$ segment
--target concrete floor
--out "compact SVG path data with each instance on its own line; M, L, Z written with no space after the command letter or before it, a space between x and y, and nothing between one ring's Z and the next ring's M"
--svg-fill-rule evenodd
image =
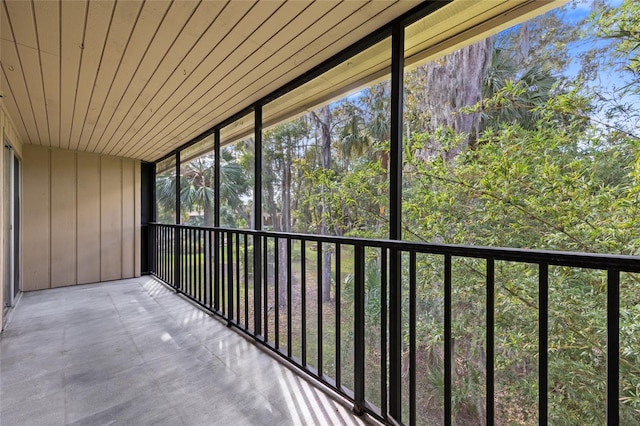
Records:
M332 398L238 334L192 305L155 280L144 278L26 293L10 315L8 324L0 339L0 425L7 426L78 424L83 425L119 424L138 425L310 425L361 424L368 419L353 417L348 404Z

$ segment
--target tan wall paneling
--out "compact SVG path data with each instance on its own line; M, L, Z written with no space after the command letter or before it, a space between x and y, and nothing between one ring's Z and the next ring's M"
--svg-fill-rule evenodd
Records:
M78 153L77 162L77 197L78 201L77 224L77 245L78 249L77 276L77 284L100 282L100 156L82 153Z
M24 289L28 291L66 285L83 284L139 276L140 272L140 175L140 161L101 156L94 154L26 145L23 147L24 205L23 215L24 251Z
M122 276L122 161L119 159L104 157L101 160L101 197L100 201L101 209L100 230L101 228L101 281L120 279Z
M28 291L50 288L50 153L48 149L24 145L23 150L23 271L23 290Z
M122 160L122 197L121 201L122 209L122 278L130 278L135 276L135 260L136 256L135 245L135 239L136 229L134 192L135 190L135 166L133 160Z
M17 132L15 124L8 113L7 106L4 102L6 98L2 98L0 101L0 110L1 124L2 140L7 141L11 144L15 152L20 159L22 158L22 139L19 133Z
M54 150L51 153L51 287L56 287L76 284L76 217L77 213L76 196L76 153L68 151Z

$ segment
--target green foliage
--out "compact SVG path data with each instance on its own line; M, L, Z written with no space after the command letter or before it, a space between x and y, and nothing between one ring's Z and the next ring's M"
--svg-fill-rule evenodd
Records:
M423 240L445 243L516 247L639 255L640 251L640 197L637 160L640 153L640 141L626 134L604 130L586 120L584 108L590 103L577 90L558 94L536 109L539 118L534 125L503 122L480 135L477 148L457 157L453 164L445 161L443 155L427 158L409 155L405 167L404 227ZM550 409L557 424L600 423L604 420L601 405L606 364L603 355L606 351L606 288L602 274L576 269L554 270L550 319ZM535 419L535 410L514 410L518 406L535 407L537 395L535 391L537 346L537 306L537 273L518 265L498 265L496 373L501 391L498 401L503 415L527 423L526 419ZM482 358L475 348L482 345L483 329L469 313L482 311L483 268L472 261L459 263L453 277L481 277L474 285L454 286L454 325L460 384L474 396L473 378L484 374L477 360ZM637 390L639 346L626 345L621 360L624 417L628 423L638 422ZM420 152L426 144L446 145L445 138L456 137L453 129L439 129L433 133L416 134L410 142L409 152ZM636 309L622 311L621 327L625 339L636 342L633 333ZM516 84L502 89L484 104L501 104L504 98L519 94L519 89ZM435 281L438 275L429 274L425 280ZM421 291L421 298L429 298L429 292ZM637 277L629 277L634 285L638 285Z
M624 0L619 7L605 6L593 12L591 18L595 25L598 36L614 40L614 46L615 58L618 60L617 65L622 69L628 71L630 79L627 87L637 94L640 94L640 3L634 0Z

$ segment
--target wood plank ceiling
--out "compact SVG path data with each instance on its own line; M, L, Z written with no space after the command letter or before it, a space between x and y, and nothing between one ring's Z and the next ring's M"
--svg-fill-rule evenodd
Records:
M332 1L239 1L85 0L81 1L3 0L1 10L1 92L7 109L24 143L153 161L320 63L419 3L415 1Z

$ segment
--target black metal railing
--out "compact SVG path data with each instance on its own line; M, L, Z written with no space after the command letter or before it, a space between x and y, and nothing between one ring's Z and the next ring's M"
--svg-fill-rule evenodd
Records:
M383 421L415 424L423 422L426 415L435 416L434 424L451 424L455 416L464 423L460 400L465 398L456 354L461 350L465 328L482 337L482 347L474 352L482 365L469 364L462 370L477 369L482 380L473 385L483 393L472 401L485 412L476 415L486 424L502 423L503 413L496 403L503 376L496 369L496 340L506 311L522 311L523 329L531 331L534 341L526 345L537 360L537 423L547 425L550 395L556 397L558 385L549 383L549 339L558 337L550 329L550 308L559 282L568 289L594 281L594 297L602 299L606 334L602 341L606 361L602 409L604 419L611 425L619 424L620 386L620 299L621 273L635 285L640 267L639 257L501 248L459 246L176 225L151 224L151 272L179 292L251 336L289 362L354 402L354 412L366 412ZM435 379L424 367L439 365ZM532 321L526 321L525 311L535 312ZM434 404L441 407L438 414L432 413ZM403 342L399 347L390 347L393 341ZM402 363L390 363L389 359L401 359ZM433 392L424 396L425 387Z

